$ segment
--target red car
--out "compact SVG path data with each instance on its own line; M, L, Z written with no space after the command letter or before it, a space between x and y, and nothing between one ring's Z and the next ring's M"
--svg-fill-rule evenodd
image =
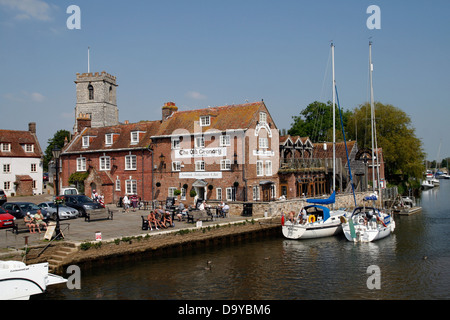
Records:
M14 226L14 222L15 218L10 214L2 208L0 206L0 229L7 228L11 228Z

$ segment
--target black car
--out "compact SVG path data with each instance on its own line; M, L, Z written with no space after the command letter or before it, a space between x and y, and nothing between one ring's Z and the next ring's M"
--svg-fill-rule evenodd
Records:
M100 204L101 203L95 202L90 198L84 195L63 195L65 202L66 206L74 208L78 210L80 215L81 216L85 217L86 215L86 210L99 209L104 207Z
M7 202L2 205L2 206L4 210L5 210L12 215L17 219L22 219L28 214L26 213L30 213L31 217L35 217L34 216L40 209L43 216L45 221L49 221L50 215L46 210L42 209L35 204L30 202Z
M5 204L3 203L7 202L7 197L4 191L5 190L0 190L0 205Z

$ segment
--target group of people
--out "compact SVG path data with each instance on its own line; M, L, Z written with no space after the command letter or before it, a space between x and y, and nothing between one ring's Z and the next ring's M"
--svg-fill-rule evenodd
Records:
M298 217L295 217L295 213L294 211L290 211L289 214L289 222L290 220L293 224L294 223L296 219L299 224L306 224L304 223L308 222L308 216L306 210L302 207L297 216Z
M125 193L125 195L122 199L122 203L124 210L124 212L128 213L131 206L133 213L138 208L139 204L139 197L135 194L134 194L129 197Z
M147 217L149 228L152 232L153 229L152 224L154 225L156 230L168 228L167 223L169 223L169 227L173 227L175 226L172 220L171 213L170 211L167 211L162 208L162 206L159 206L156 210L152 211L151 210L149 214ZM157 227L159 226L160 228Z
M98 202L99 203L104 207L105 207L104 202L104 196L100 194L100 195L95 191L97 190L92 190L92 194L91 197L94 202Z
M47 230L47 225L44 221L44 218L40 209L36 213L32 218L30 213L28 212L24 218L24 221L26 225L29 229L30 233L36 233L36 227L38 231L40 234L41 232L41 226L44 226L45 230Z

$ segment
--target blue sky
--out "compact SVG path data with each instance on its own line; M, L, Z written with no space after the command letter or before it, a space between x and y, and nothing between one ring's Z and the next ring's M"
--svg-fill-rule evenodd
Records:
M368 49L369 37L373 43L374 81L375 100L392 104L406 112L411 117L417 136L421 138L429 159L436 159L441 143L440 158L450 156L450 142L447 124L450 120L450 40L449 0L411 1L320 0L316 1L261 0L105 1L0 0L0 128L26 130L28 122L35 121L41 145L45 149L48 140L59 129L73 130L75 101L75 73L87 72L87 46L91 48L91 71L105 71L118 77L119 121L155 120L161 118L161 107L165 102L174 101L181 110L264 100L278 127L288 129L294 117L311 102L331 100L330 40L335 43L336 78L342 108L352 109L369 100L368 73ZM81 8L81 30L69 30L65 24L69 16L65 11L72 4ZM369 30L365 23L370 16L366 11L371 4L381 8L381 29Z

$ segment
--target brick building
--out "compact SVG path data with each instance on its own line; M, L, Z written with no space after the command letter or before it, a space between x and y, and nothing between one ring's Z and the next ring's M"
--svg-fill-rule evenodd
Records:
M61 156L62 166L61 179L63 185L67 185L71 176L78 173L85 175L84 190L87 195L94 189L104 195L106 203L116 202L125 194L135 194L148 201L155 199L161 201L180 192L179 198L189 204L194 202L193 191L198 198L229 201L268 200L277 198L279 157L279 142L278 131L263 101L252 103L183 111L178 111L178 107L172 102L166 103L162 108L162 120L122 124L93 128L90 115L78 114L76 134L64 148Z

